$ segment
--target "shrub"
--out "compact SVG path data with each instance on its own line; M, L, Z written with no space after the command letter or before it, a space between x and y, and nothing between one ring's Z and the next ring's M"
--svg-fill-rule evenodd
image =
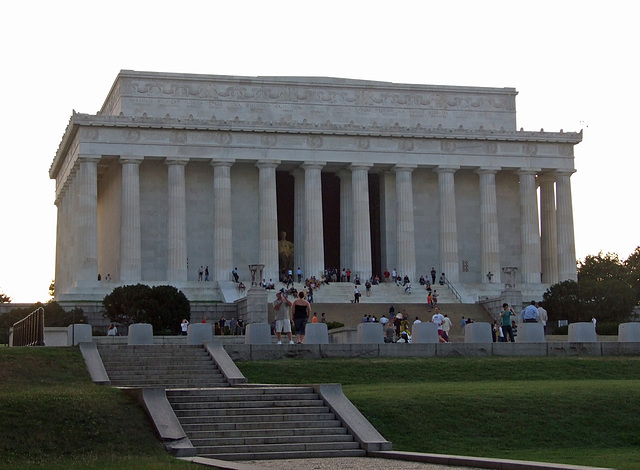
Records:
M328 330L334 329L341 328L345 326L343 323L336 321L330 321L332 322L327 322L327 326Z

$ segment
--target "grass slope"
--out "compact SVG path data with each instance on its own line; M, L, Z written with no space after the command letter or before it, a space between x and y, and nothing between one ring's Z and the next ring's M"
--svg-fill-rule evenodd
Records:
M119 390L92 384L78 348L0 348L0 450L0 468L7 469L86 469L152 469L185 468L190 465L169 456L157 438L143 410Z
M517 459L607 467L627 470L640 469L640 358L467 358L337 359L309 361L293 360L245 363L237 363L251 383L342 383L344 392L382 434L393 443L396 450Z

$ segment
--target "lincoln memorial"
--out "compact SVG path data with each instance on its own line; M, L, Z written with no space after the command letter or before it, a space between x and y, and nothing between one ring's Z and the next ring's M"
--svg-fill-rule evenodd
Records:
M229 302L222 286L231 285L236 266L240 279L249 284L249 264L264 264L263 278L277 281L283 268L301 269L303 277L318 276L327 268L348 268L363 279L395 269L412 280L434 269L445 274L452 285L469 293L492 295L505 287L505 267L513 268L510 276L524 295L539 295L551 284L577 277L570 177L574 172L574 146L582 141L582 133L533 131L516 128L516 89L405 84L321 77L249 77L140 72L123 69L116 78L101 109L96 114L73 113L50 168L50 177L56 181L55 202L58 214L55 283L55 300L98 302L116 286L137 283L175 285L193 302ZM289 253L278 252L283 242Z

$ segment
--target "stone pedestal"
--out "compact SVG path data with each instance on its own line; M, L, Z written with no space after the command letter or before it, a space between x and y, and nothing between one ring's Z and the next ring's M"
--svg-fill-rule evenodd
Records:
M92 329L91 325L85 324L74 324L68 326L67 345L70 346L74 346L81 342L92 342Z
M544 326L540 323L521 323L518 325L517 336L517 343L533 343L546 342L544 331Z
M416 343L439 343L438 329L436 323L424 322L422 323L414 324L412 327L412 331L411 342L415 344Z
M506 289L501 292L500 296L502 303L508 303L510 307L514 309L516 316L511 319L517 322L520 317L520 312L522 308L522 293L520 290L512 289Z
M382 324L376 322L376 323L370 322L372 323L362 323L358 324L357 329L357 333L356 344L374 344L383 343L383 329Z
M253 323L246 326L245 335L245 344L271 344L272 342L270 325L267 323Z
M630 322L628 323L623 323L619 325L618 336L618 342L640 342L640 322Z
M493 343L492 330L492 324L485 322L473 322L475 323L466 324L464 333L465 339L465 343Z
M209 342L209 343L213 341L213 328L212 324L206 323L194 323L188 325L187 344L192 345L201 345L205 342Z
M151 324L145 323L131 324L128 329L128 345L153 345L153 329Z
M304 344L328 344L329 342L327 325L323 323L307 323L305 331Z
M259 323L268 323L268 291L258 286L252 286L247 293L247 311L245 321L246 324Z
M568 342L597 342L597 337L595 329L595 325L591 322L578 322L569 324L568 331ZM518 337L519 340L519 334Z

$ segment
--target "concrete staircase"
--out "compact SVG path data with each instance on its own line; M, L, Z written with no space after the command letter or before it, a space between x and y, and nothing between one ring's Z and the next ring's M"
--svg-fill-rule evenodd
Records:
M99 344L98 349L105 369L113 386L120 387L161 387L169 389L178 388L228 387L228 384L213 360L202 346L196 345L146 345L132 346L121 344Z
M347 431L312 387L289 386L285 387L249 386L223 389L191 390L167 390L167 397L187 435L196 449L198 456L227 460L273 459L363 456L367 454Z

